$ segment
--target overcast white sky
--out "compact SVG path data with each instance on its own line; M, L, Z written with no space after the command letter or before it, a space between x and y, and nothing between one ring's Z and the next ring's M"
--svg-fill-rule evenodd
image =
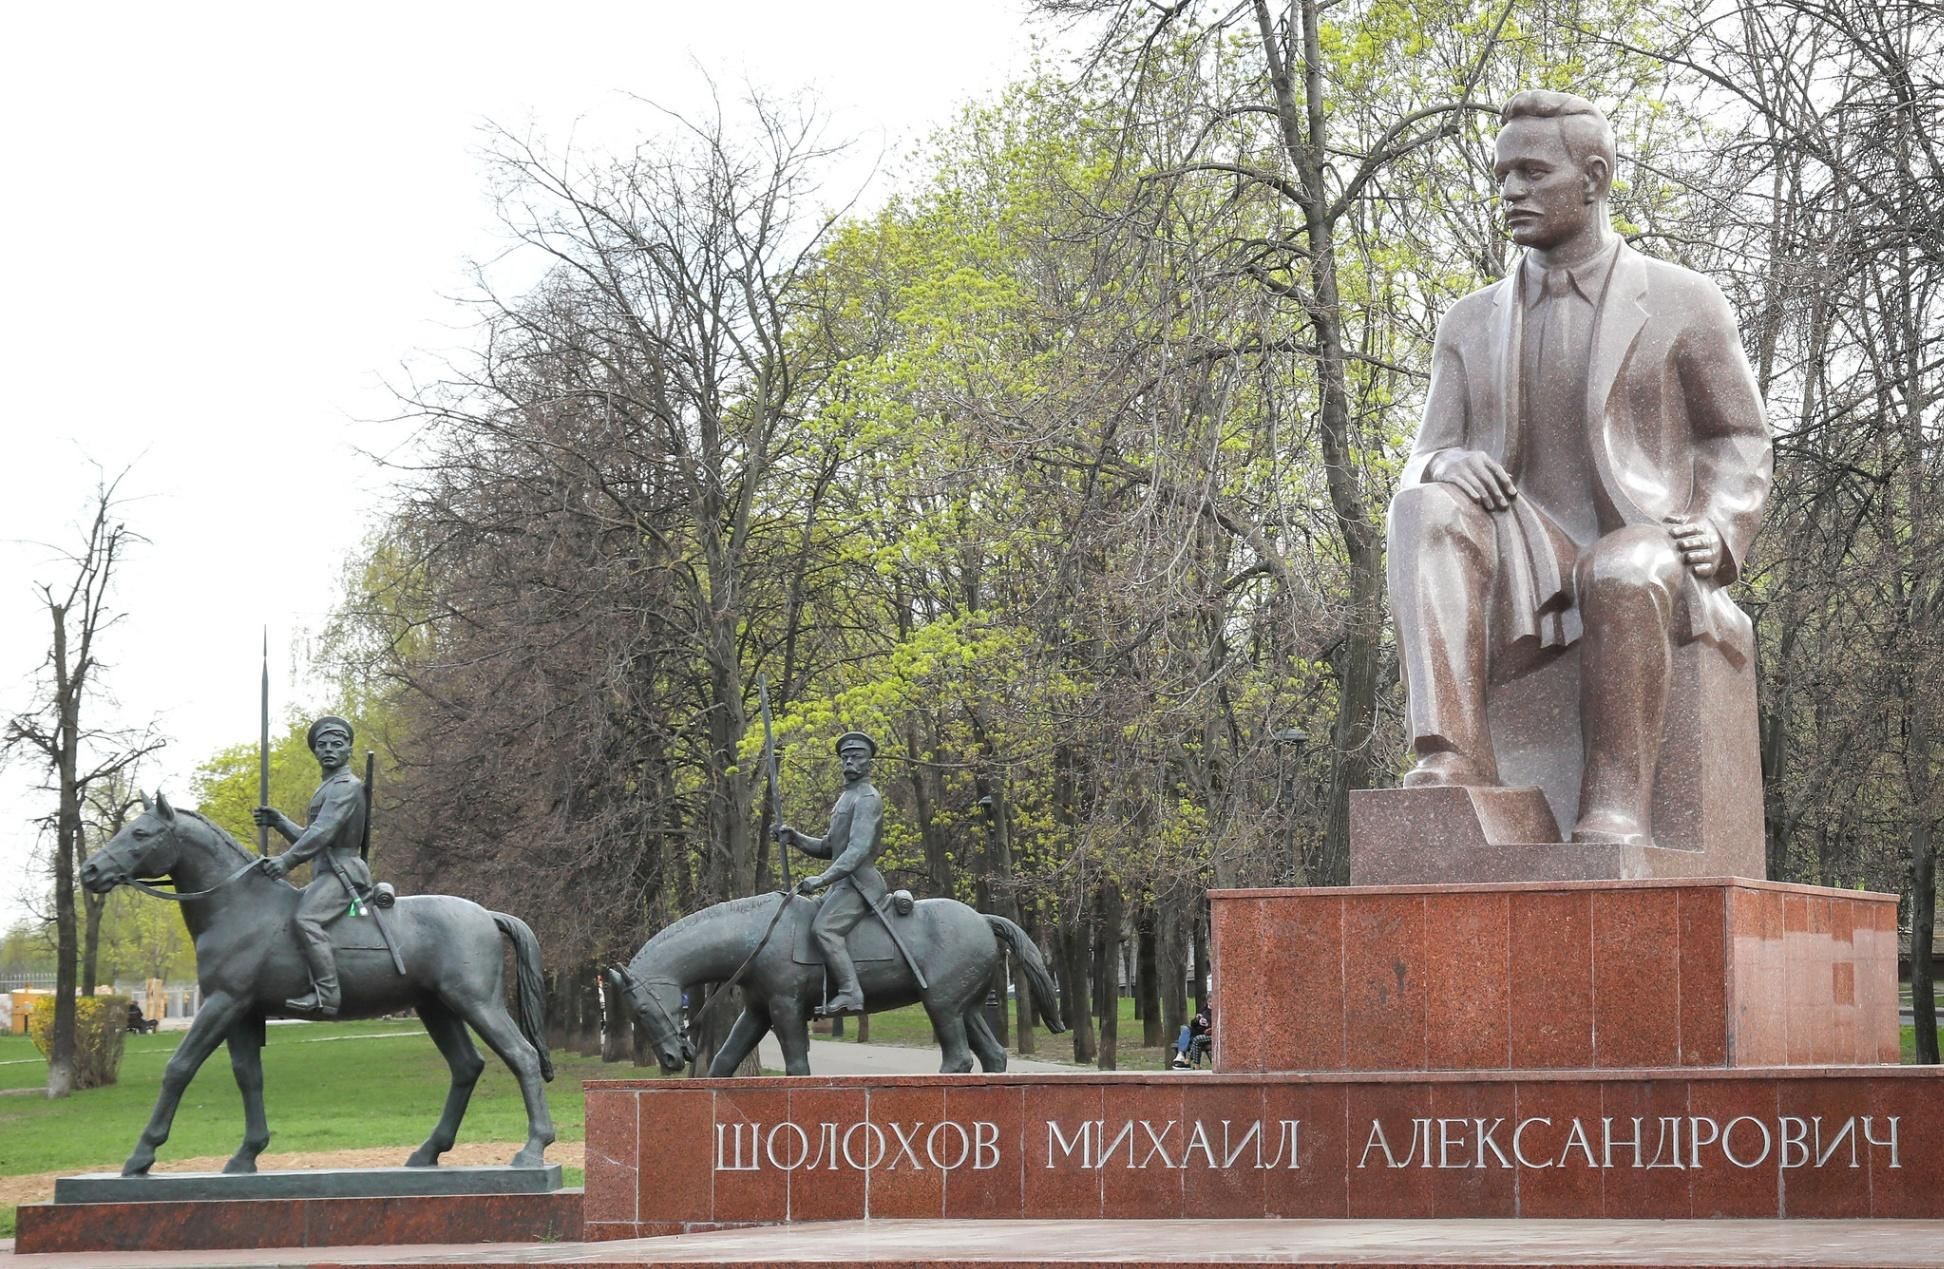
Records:
M218 747L255 739L260 630L270 627L273 712L293 704L296 650L333 601L340 563L371 524L387 478L357 451L386 449L404 436L383 380L429 352L464 344L466 264L500 248L476 149L483 120L587 139L621 135L644 114L629 94L692 111L705 99L704 71L725 89L813 90L868 161L918 138L1029 67L1033 47L1020 0L655 3L14 5L0 19L0 115L8 124L0 223L0 458L0 712L24 707L49 637L32 585L67 573L50 548L75 543L100 464L112 473L128 466L126 518L150 541L127 558L115 598L127 616L105 649L117 703L92 702L96 721L154 719L171 745L144 782L186 791L188 772ZM29 864L45 796L30 792L37 776L19 760L0 774L0 926L47 883Z

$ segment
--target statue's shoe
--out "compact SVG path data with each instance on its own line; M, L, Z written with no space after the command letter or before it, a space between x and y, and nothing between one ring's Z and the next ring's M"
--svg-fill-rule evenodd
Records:
M283 1004L286 1011L303 1016L321 1020L334 1019L339 1011L336 1001L320 1001L315 991L302 996L288 1000Z
M1495 773L1461 754L1449 750L1425 754L1404 777L1402 783L1405 788L1428 787L1493 787L1498 783Z
M1575 825L1571 835L1571 842L1586 844L1604 844L1634 847L1650 847L1655 845L1650 833L1634 818L1622 814L1609 812L1596 812L1583 818Z

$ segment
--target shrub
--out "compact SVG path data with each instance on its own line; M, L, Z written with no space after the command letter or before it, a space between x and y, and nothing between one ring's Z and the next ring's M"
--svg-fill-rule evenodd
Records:
M115 1084L124 1047L129 998L116 995L97 995L77 998L76 1006L75 1088L79 1090ZM55 1002L49 997L38 1001L28 1020L28 1030L34 1044L45 1058L51 1054Z

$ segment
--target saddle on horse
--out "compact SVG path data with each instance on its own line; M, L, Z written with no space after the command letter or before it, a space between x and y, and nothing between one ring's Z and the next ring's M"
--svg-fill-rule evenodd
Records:
M907 889L887 893L870 906L871 917L852 926L844 936L845 950L852 962L858 964L904 962L920 983L924 983L924 974L908 950L909 939L902 936L915 908L915 900ZM827 959L818 937L818 902L799 900L799 906L804 909L792 942L792 958L795 964L827 966Z

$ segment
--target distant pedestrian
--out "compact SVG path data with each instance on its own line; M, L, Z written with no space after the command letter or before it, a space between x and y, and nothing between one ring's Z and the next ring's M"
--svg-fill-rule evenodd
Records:
M1182 1027L1178 1036L1171 1065L1172 1069L1188 1069L1199 1066L1208 1053L1212 1044L1212 1019L1209 1011L1205 1010L1196 1013L1189 1023Z

